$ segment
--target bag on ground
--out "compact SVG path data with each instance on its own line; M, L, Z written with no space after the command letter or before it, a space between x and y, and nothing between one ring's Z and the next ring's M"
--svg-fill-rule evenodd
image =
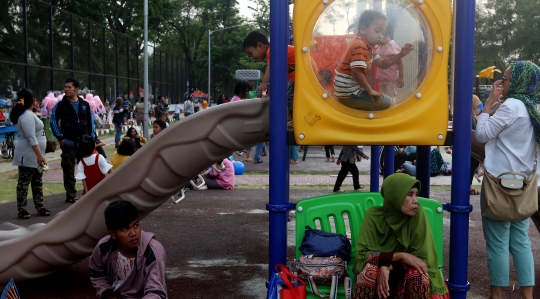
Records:
M276 267L276 272L272 276L270 280L268 288L267 299L306 299L306 290L304 281L303 281L291 272L289 270L287 267L279 263Z

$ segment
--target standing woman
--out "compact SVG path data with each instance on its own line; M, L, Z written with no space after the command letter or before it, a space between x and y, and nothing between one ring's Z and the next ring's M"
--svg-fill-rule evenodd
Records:
M494 83L491 92L482 112L478 117L476 129L476 141L486 144L484 165L486 170L496 177L505 172L519 172L529 176L533 170L537 146L540 141L540 117L537 106L540 101L540 68L530 61L516 61L510 63L510 67L506 70L502 79ZM491 289L491 299L502 299L503 287L509 286L509 251L512 255L517 278L523 299L532 299L535 279L534 261L528 234L529 224L529 218L522 221L498 221L482 216L482 222L488 257L488 267ZM504 101L491 117L492 106L500 98ZM486 199L483 190L480 195L482 214L486 207ZM501 83L503 87L501 93L497 92L497 88Z
M31 183L34 205L39 215L44 216L51 216L50 211L45 208L43 204L42 173L42 168L46 163L45 155L46 141L43 122L33 113L35 95L32 91L26 88L22 88L17 94L17 103L13 108L10 114L10 120L18 126L18 142L15 148L14 156L12 165L18 166L17 202L18 210L18 217L21 219L30 219L30 214L26 211L28 188Z

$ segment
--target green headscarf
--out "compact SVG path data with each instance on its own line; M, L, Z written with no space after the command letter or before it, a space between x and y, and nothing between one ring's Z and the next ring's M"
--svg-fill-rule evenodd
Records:
M510 63L510 83L504 99L513 98L522 101L525 105L534 128L535 138L538 144L540 144L540 115L538 109L538 105L540 101L540 67L530 61L515 61Z
M406 174L398 173L387 177L382 184L381 193L384 199L384 207L375 207L368 209L365 215L359 235L356 247L357 254L354 270L356 274L360 273L370 255L374 252L405 252L413 255L425 262L428 268L431 290L432 294L443 295L448 292L438 267L438 259L434 240L430 225L422 206L418 205L418 210L415 216L411 217L403 214L401 208L409 191L415 186L420 191L420 182Z

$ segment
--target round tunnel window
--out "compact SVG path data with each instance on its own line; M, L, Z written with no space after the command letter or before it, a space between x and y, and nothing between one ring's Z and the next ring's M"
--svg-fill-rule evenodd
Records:
M311 65L320 85L330 97L326 100L336 101L345 106L356 110L367 111L377 111L390 109L411 97L423 82L431 66L433 44L429 26L419 9L408 0L382 1L377 4L365 1L335 0L327 6L317 20L312 33L310 47ZM400 52L403 47L408 43L413 45L413 50L407 55L388 67L380 62L385 59L389 59ZM368 93L360 83L359 72L363 76L370 88L382 95L378 97Z

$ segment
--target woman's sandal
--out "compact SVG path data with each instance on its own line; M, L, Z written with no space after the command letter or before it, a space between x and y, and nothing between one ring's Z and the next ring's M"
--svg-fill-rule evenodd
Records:
M40 216L50 216L51 214L51 212L45 208L40 208L39 210L38 208L37 214Z
M31 217L29 213L25 210L21 211L19 211L18 216L19 219L30 219Z
M470 195L480 195L481 192L477 190L473 189L470 190Z
M66 198L65 202L70 203L74 203L79 199L76 197L74 198Z
M251 162L254 160L252 158L251 158L244 159L244 162Z
M365 188L365 185L364 184L360 184L358 189L355 189L355 191L358 191Z

